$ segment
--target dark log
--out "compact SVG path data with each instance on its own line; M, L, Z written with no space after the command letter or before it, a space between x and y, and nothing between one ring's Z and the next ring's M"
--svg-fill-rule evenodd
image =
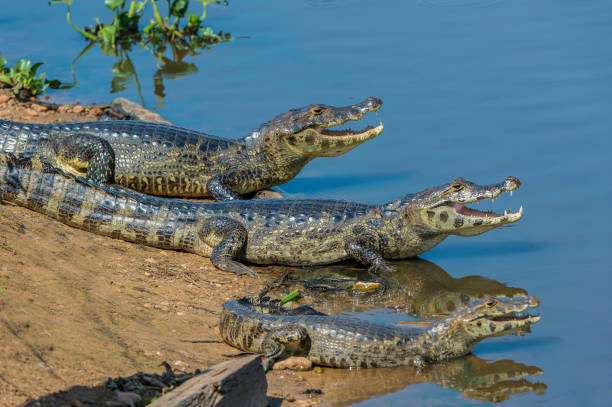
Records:
M268 404L266 396L267 390L267 382L260 355L250 355L245 357L217 364L199 375L190 379L174 390L166 394L148 406L151 407L232 407L236 406L245 407L264 407Z

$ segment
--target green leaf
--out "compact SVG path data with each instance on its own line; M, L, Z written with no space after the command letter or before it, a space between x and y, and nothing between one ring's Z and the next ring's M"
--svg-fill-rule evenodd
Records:
M200 35L207 37L215 36L214 33L213 29L210 27L203 27L200 31Z
M21 59L16 63L15 68L17 72L25 73L29 73L31 68L31 61L29 60Z
M0 67L3 67L7 62L7 60L0 55Z
M122 5L126 1L124 0L105 0L105 4L109 9L113 10Z
M0 82L2 82L12 86L12 81L10 77L4 74L0 74Z
M189 4L189 0L173 0L173 1L170 7L170 14L180 18L184 17L187 10Z
M201 23L200 17L193 13L187 13L188 19L188 25L190 25L198 28Z
M282 299L281 298L280 305L283 305L288 302L293 300L299 296L299 290L296 289Z
M39 63L35 63L30 69L30 71L31 75L35 75L38 68L44 64L44 62L37 62ZM43 76L45 75L43 74L42 74Z
M116 27L112 25L108 26L105 26L98 32L98 36L103 44L104 45L109 45L114 48L116 33Z
M73 1L74 0L52 0L47 3L50 5L58 4L62 3L68 6L72 6L71 5Z

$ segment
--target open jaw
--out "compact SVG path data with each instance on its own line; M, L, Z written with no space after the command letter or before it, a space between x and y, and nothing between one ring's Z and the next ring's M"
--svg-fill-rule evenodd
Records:
M328 144L329 147L321 152L321 156L335 156L343 154L360 144L381 134L384 128L384 127L381 121L377 126L373 127L368 125L365 129L359 131L350 129L334 130L330 130L326 128L321 129L317 129L321 140L322 147Z
M538 307L540 302L537 298L532 297L522 300L499 301L497 299L485 301L485 307L492 307L491 311L485 312L483 317L488 321L488 328L492 334L506 334L510 331L521 331L540 320L539 314L531 314L528 309Z
M511 193L520 187L520 181L514 177L508 177L502 182L494 185L480 186L460 178L449 184L430 190L428 194L415 198L423 201L428 200L422 213L423 220L435 230L442 232L464 236L474 236L500 226L516 222L523 217L523 206L514 212L510 208L502 213L497 213L490 210L479 210L466 205L489 199L493 202L504 192Z
M381 121L376 127L368 126L362 130L343 129L341 130L331 130L321 125L315 126L311 126L294 134L287 136L285 140L290 149L296 152L310 156L333 157L346 153L364 142L381 134L384 128Z
M530 331L530 325L537 323L540 319L539 315L530 313L528 309L538 307L540 302L537 298L531 297L520 299L506 300L493 297L488 297L472 304L456 314L448 317L453 324L453 318L460 324L471 337L478 341L488 337L501 336L511 334L516 334L520 335Z
M491 210L483 211L468 207L462 204L451 204L452 209L456 215L471 220L474 225L477 225L485 223L489 224L495 222L512 223L521 219L523 212L523 207L522 204L517 212L512 212L512 209L505 210L503 214L496 213Z

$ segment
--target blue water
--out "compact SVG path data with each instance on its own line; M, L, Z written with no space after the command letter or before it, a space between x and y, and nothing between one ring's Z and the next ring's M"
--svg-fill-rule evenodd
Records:
M339 158L315 160L294 180L281 189L302 196L320 196L380 202L463 176L478 183L497 182L513 174L525 183L518 193L486 206L497 209L525 207L525 217L515 226L472 238L452 237L423 256L457 277L476 273L524 288L541 300L542 320L527 337L484 342L473 353L487 360L510 359L543 369L547 391L541 396L530 393L512 396L504 405L611 405L612 343L611 317L612 257L610 206L612 163L612 2L608 0L422 0L386 2L317 0L260 2L231 0L228 8L210 7L208 23L217 29L248 38L218 45L190 61L197 65L199 73L165 81L167 97L160 103L153 94L154 59L144 50L132 53L147 104L175 123L228 137L239 137L275 114L310 103L350 104L372 94L385 100L381 112L366 122L385 121L384 135ZM64 22L64 8L10 2L2 7L0 50L10 63L21 57L46 61L45 70L54 78L70 81L70 62L85 44ZM51 94L56 101L107 102L115 96L109 94L113 59L94 49L75 64L79 87ZM432 384L418 384L392 394L374 397L359 405L370 406L419 404L438 405L483 404ZM81 26L106 13L100 2L75 2L72 19ZM134 83L118 95L139 100Z

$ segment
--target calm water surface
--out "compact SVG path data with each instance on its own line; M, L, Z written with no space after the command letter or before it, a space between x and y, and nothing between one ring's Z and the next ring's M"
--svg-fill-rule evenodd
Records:
M240 137L267 119L290 108L312 103L349 104L372 94L385 100L381 113L366 120L371 124L382 118L385 124L385 134L340 158L316 160L282 190L300 196L329 197L381 202L462 176L479 183L497 182L513 174L525 183L519 192L485 206L497 209L525 207L525 217L518 225L472 238L452 237L423 256L457 278L475 273L523 288L541 299L542 320L527 337L508 337L484 342L473 351L480 358L491 361L507 359L541 369L545 373L537 378L549 387L543 394L527 393L512 396L504 405L592 406L612 404L611 260L612 256L610 209L612 162L612 3L608 0L423 0L372 3L364 0L253 1L231 0L228 8L211 8L208 21L214 28L250 38L219 45L190 61L199 67L196 74L180 78L166 78L166 97L161 105L153 94L154 59L143 50L132 53L147 104L175 123L228 137ZM0 50L10 63L22 57L46 61L45 69L52 77L70 81L70 63L85 44L64 22L64 8L11 2L2 6ZM58 101L108 102L112 67L115 61L95 48L75 65L79 87L52 95ZM441 405L469 405L484 404L432 383L422 383L376 395L358 404L364 406ZM95 15L105 16L105 7L76 1L72 20L84 26ZM139 100L134 83L119 95Z

